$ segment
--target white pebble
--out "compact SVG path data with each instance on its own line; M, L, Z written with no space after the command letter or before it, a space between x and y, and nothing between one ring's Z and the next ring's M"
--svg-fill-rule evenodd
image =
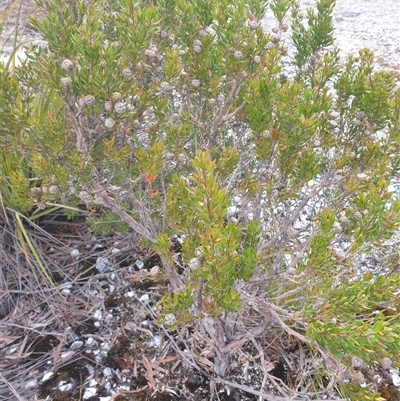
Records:
M36 387L38 383L38 380L34 379L29 381L25 384L25 389L30 389Z
M90 398L96 395L97 391L97 389L95 388L87 388L86 387L85 392L83 396L83 400L84 398L85 400Z
M73 388L73 384L72 383L68 383L65 381L60 381L59 386L58 384L58 389L63 392L69 391Z
M102 312L100 310L96 310L94 314L93 313L93 318L97 320L101 320L102 318Z
M61 292L61 294L65 297L69 297L71 294L71 290L67 289L63 289Z
M71 252L71 256L74 257L78 257L80 253L79 249L73 249Z
M44 382L48 380L52 377L54 376L54 372L50 372L52 371L45 373L41 381L42 382Z
M138 259L135 263L138 268L141 269L144 267L144 263L143 261Z
M234 206L230 206L229 208L228 206L227 213L228 217L234 216L237 210L238 209Z
M105 377L109 377L113 375L113 372L111 368L109 367L107 367L103 369L103 376Z
M96 264L95 266L97 270L101 273L102 273L113 270L113 266L111 262L106 258L102 257L98 257L100 258L97 258Z
M83 341L77 340L79 341L75 341L71 344L70 349L71 350L76 350L82 348L84 344Z
M91 337L89 337L86 341L86 345L89 346L94 346L96 343L95 339Z
M73 353L73 351L69 350L68 351L62 352L60 355L61 359L64 359L72 355Z
M393 385L397 387L400 387L400 379L399 372L398 372L394 370L390 370L390 372L389 372L392 379Z
M139 299L141 302L145 302L145 303L149 302L149 295L147 294L142 295Z

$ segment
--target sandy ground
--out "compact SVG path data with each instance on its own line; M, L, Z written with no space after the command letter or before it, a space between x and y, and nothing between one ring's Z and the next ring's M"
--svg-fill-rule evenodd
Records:
M400 80L400 0L337 0L333 15L335 30L335 45L339 47L344 58L347 54L357 53L360 49L368 48L374 51L377 63L380 68L394 70ZM272 28L276 23L270 10L264 20L264 26L267 30ZM318 0L300 0L302 10L315 6Z

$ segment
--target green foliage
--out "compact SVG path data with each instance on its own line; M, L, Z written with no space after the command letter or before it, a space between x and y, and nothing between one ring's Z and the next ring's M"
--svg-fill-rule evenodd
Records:
M333 44L334 40L333 35L333 23L332 12L335 4L335 0L319 0L316 5L316 9L308 9L305 17L299 10L299 4L295 2L292 10L293 26L292 24L293 32L292 39L297 51L295 58L298 68L302 69L306 63L314 64L319 52L324 48ZM306 19L307 25L304 24L304 19Z
M168 201L168 222L176 234L181 235L185 238L182 251L184 262L192 267L191 279L193 288L200 287L198 291L193 290L193 295L197 297L197 313L205 309L210 313L218 314L223 310L234 311L241 308L239 294L232 287L237 280L248 280L253 276L255 267L258 262L257 253L257 246L260 234L259 223L254 221L249 222L246 232L238 225L226 220L227 216L227 211L230 201L227 190L220 187L215 174L215 164L205 152L199 152L197 156L193 161L194 172L186 179L175 175L169 188ZM178 302L175 306L179 309L183 306ZM182 297L181 292L173 297ZM168 244L161 238L164 246Z
M310 291L310 303L306 308L309 323L308 335L318 341L321 345L325 346L334 354L342 358L347 354L356 356L369 364L384 356L392 357L400 354L400 324L400 304L398 296L394 295L400 284L400 274L389 276L380 276L376 278L371 275L366 275L350 283L345 283L337 286L331 290L328 297L325 295L323 303L316 290ZM315 301L311 301L315 297Z
M160 323L173 314L172 329L204 316L220 316L222 312L241 313L243 295L278 305L287 326L323 347L341 360L352 354L370 363L386 355L399 359L399 278L395 270L374 275L356 273L362 254L373 255L399 226L399 199L392 196L391 182L400 170L400 99L392 73L374 70L372 53L365 49L341 62L333 43L332 11L334 0L321 0L303 16L296 1L274 0L269 4L279 24L274 35L264 32L260 24L268 2L252 0L185 1L109 0L38 1L47 17L31 21L48 43L48 49L28 49L28 59L13 75L1 65L1 144L3 148L0 183L4 203L25 213L59 203L73 213L78 205L95 206L100 212L89 219L94 231L133 230L162 256L164 270L173 290L163 297ZM291 40L295 48L295 67L280 33L286 30L285 15L291 10L293 19ZM182 275L177 273L170 241L175 234L182 239Z

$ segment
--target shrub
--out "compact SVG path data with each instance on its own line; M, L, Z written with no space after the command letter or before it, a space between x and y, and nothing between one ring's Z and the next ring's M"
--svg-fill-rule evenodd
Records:
M358 272L362 257L374 255L399 225L400 200L392 194L391 180L399 172L399 96L392 73L374 70L373 54L365 49L342 62L333 43L332 11L334 0L320 0L315 10L302 14L296 1L274 0L269 4L278 22L275 28L261 26L267 1L144 0L96 1L37 0L38 5L46 11L46 17L31 22L49 44L47 49L31 49L25 62L12 76L4 67L1 72L3 82L11 82L2 95L2 146L23 157L31 172L30 179L22 174L11 178L15 189L14 206L24 212L57 203L74 209L78 203L102 208L101 218L91 219L96 230L107 231L114 228L135 230L143 239L143 245L158 250L172 291L164 296L157 320L170 330L191 321L204 327L215 347L228 350L215 356L215 373L224 376L228 355L236 350L211 331L232 332L234 318L253 336L261 334L256 327L284 332L330 359L346 363L352 355L370 364L387 356L398 362L400 349L399 298L400 275L395 271ZM173 235L182 241L183 274L178 274L170 244ZM31 114L33 102L48 102L46 112ZM292 29L289 35L285 20L292 9Z

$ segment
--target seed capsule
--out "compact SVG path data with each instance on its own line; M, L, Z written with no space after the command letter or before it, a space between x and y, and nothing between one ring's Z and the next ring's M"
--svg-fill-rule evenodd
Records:
M45 210L46 208L46 204L42 202L39 202L37 205L37 206L39 210Z
M120 114L124 112L126 108L126 105L125 104L121 102L117 102L114 107L114 109L116 113Z
M115 124L115 120L111 118L107 118L104 123L107 128L112 128Z
M122 72L122 76L125 81L129 81L132 77L133 73L131 69L129 68L125 68Z
M249 25L251 30L256 30L258 28L259 24L257 21L250 21L250 24Z
M272 50L274 48L274 44L272 42L268 42L265 47L266 50Z
M243 57L243 53L240 51L235 51L234 54L235 59L239 60L240 59Z
M74 67L74 65L72 61L68 59L64 59L66 60L63 60L61 64L61 68L64 70L72 70Z
M280 26L281 30L284 32L286 32L288 30L289 26L287 23L282 23Z
M30 189L31 197L36 198L39 196L40 196L41 190L41 188L37 187L33 187Z
M163 81L163 82L160 83L160 89L163 91L168 91L170 88L170 86L168 82Z
M176 316L174 314L170 313L168 314L166 314L164 320L165 325L170 326L174 325L176 322Z
M85 191L81 191L78 196L80 199L86 203L91 203L93 200L92 196L87 192Z
M59 187L55 185L51 185L49 188L49 193L53 195L57 193L59 191Z
M95 97L92 95L88 95L85 97L85 101L86 105L91 106L93 106L95 103Z
M60 81L63 86L67 86L71 84L72 83L72 79L68 77L64 77L60 79Z
M120 100L122 96L121 93L117 92L113 92L111 96L112 100L116 102L116 101Z
M273 43L279 43L281 39L281 36L278 34L274 34L271 39Z
M196 88L197 88L199 87L201 83L200 80L196 79L195 79L193 80L192 81L192 86Z

